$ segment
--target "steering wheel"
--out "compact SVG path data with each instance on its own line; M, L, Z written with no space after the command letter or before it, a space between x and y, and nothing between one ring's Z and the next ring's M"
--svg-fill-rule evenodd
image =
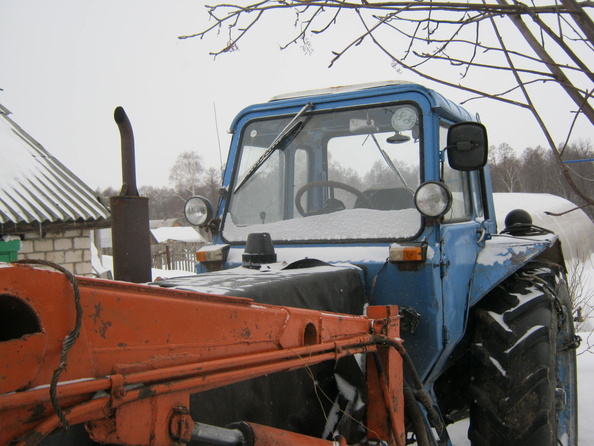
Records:
M296 192L295 199L295 205L297 210L301 216L308 216L313 214L311 213L307 213L303 208L301 204L301 199L304 193L316 187L328 187L341 189L351 193L361 199L367 207L372 208L374 207L370 199L362 192L355 188L347 184L335 181L325 180L318 181L315 181L304 185Z

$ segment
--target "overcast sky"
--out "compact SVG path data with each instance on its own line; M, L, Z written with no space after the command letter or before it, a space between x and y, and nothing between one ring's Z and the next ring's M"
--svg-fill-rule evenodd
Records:
M283 51L278 50L289 34L291 21L268 23L265 33L261 27L240 45L240 50L214 59L208 54L224 45L224 38L179 40L178 36L196 32L208 26L208 15L201 0L51 0L0 0L0 103L12 112L12 118L93 189L121 185L120 149L119 134L112 117L115 107L123 105L132 123L136 139L138 185L168 186L169 171L179 153L195 149L209 166L218 167L227 154L229 138L226 132L234 116L245 106L266 101L276 94L331 86L399 79L418 80L409 74L397 72L383 54L371 45L361 45L330 69L331 51L343 49L339 41L313 41L313 53L308 55L297 45ZM527 112L488 101L475 101L466 106L473 113L478 112L489 131L490 145L506 142L519 149L545 143ZM458 103L463 97L461 93L422 81ZM576 137L588 138L590 126L578 126ZM221 145L220 154L215 121L215 107ZM555 112L557 100L550 99L550 114Z

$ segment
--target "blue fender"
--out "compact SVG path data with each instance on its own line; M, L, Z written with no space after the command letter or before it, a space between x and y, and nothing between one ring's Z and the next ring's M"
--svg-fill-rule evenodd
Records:
M483 249L479 252L471 280L469 295L469 305L473 306L492 289L523 266L529 261L554 245L558 238L554 233L536 236L524 237L515 237L504 235L498 235L486 241Z

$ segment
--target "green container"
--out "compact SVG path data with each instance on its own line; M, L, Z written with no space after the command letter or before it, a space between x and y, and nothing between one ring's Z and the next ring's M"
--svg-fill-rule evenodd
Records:
M20 240L14 240L12 241L0 241L0 261L5 262L11 262L17 260L19 250L21 245Z

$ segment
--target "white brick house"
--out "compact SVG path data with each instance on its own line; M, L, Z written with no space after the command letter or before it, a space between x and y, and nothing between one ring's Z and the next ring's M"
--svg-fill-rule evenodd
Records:
M0 104L0 240L9 240L20 239L19 259L40 259L54 262L79 275L89 275L93 273L91 265L91 230L110 226L110 212L99 200L94 192L13 121L7 116L11 113Z

